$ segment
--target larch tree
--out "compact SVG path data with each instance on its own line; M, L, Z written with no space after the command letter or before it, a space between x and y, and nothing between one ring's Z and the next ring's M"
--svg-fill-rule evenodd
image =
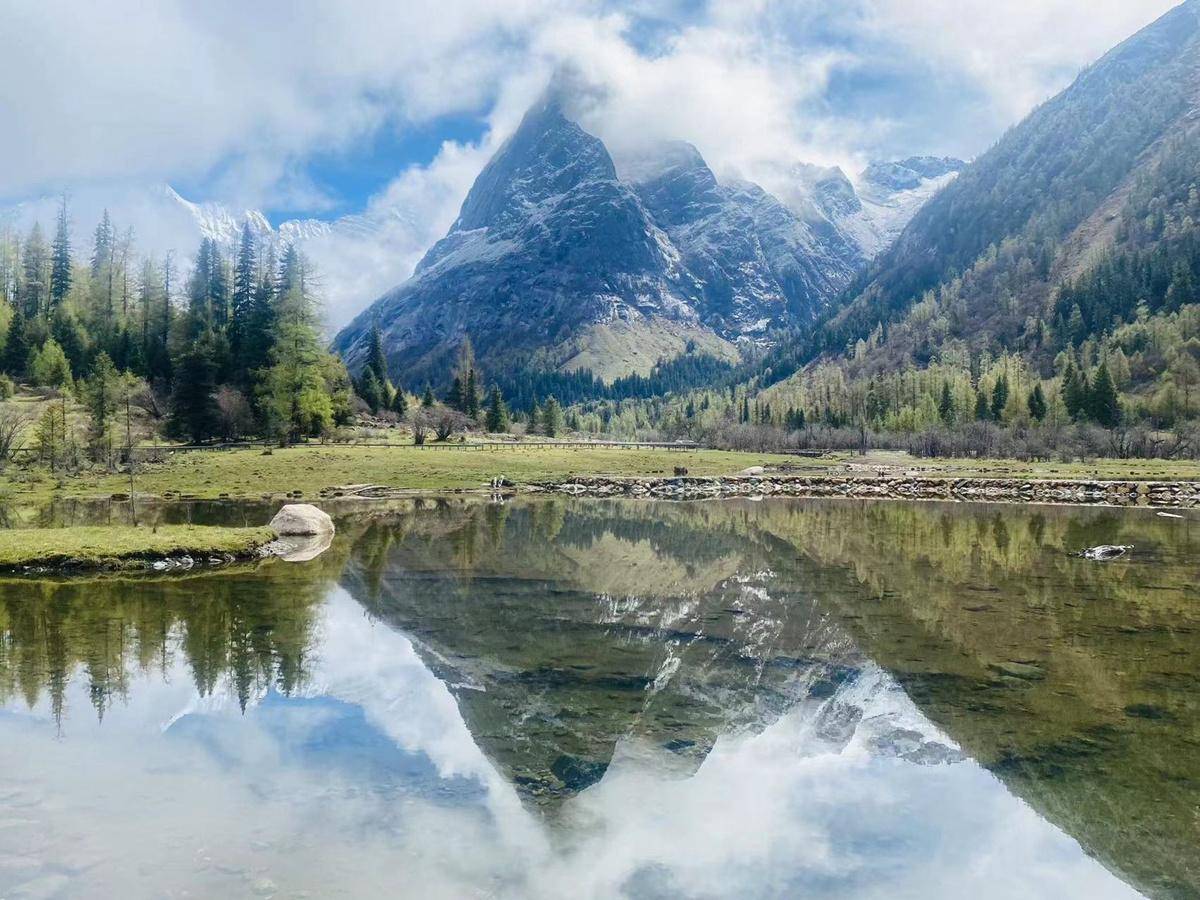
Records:
M93 364L92 373L85 382L81 392L83 402L89 416L88 433L88 447L90 454L95 461L111 464L113 447L113 426L118 404L120 374L107 354L102 351Z
M287 280L288 290L278 298L275 341L270 353L271 366L264 372L259 388L260 402L270 431L280 439L294 442L306 437L320 434L332 427L334 410L323 375L323 364L327 355L321 346L314 299L305 291L304 263L297 255L294 267Z

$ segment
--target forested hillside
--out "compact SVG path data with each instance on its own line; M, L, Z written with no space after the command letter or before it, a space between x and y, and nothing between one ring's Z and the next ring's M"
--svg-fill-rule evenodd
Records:
M924 206L897 240L815 327L779 335L773 349L712 389L666 400L659 408L670 430L697 433L732 424L757 424L794 432L800 427L852 430L860 441L890 439L907 446L951 445L957 449L992 450L1001 438L1012 448L1073 446L1074 425L1098 426L1111 434L1097 449L1120 453L1140 450L1193 452L1192 424L1200 415L1200 68L1200 0L1189 0L1085 70L1071 87L1036 110Z
M175 261L140 254L131 231L120 232L106 213L97 227L85 262L72 246L68 206L64 197L52 239L48 244L38 223L24 236L7 229L0 236L0 397L7 401L21 384L36 392L25 405L0 404L0 432L4 459L19 435L51 469L72 469L86 460L112 466L122 450L151 437L193 441L258 435L290 440L326 433L352 418L354 397L346 367L322 347L315 273L293 246L259 245L250 226L244 228L236 257L229 259L212 239L204 239L189 273L182 275Z

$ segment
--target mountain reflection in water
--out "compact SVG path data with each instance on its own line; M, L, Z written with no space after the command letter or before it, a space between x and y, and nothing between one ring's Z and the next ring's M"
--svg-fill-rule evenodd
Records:
M343 518L335 545L315 561L185 577L0 583L0 890L74 896L250 895L642 897L799 896L1186 897L1200 892L1197 754L1199 643L1192 524L1128 512L825 502L671 504L571 501L488 504L414 501L379 514ZM1060 552L1099 542L1135 544L1134 558L1104 567Z

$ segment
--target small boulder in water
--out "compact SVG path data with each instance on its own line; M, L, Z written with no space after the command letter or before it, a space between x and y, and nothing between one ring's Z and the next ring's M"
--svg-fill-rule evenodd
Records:
M334 524L329 514L310 504L287 504L281 508L271 521L270 526L278 536L308 536L330 534L334 532Z
M1129 551L1135 548L1130 545L1101 545L1080 551L1077 555L1083 558L1095 561L1109 561L1123 556Z

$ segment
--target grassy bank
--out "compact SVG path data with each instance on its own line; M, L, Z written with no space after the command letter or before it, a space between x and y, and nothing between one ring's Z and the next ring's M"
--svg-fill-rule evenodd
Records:
M174 525L151 528L126 526L84 526L54 529L11 529L0 531L0 569L14 569L25 566L70 564L74 568L90 568L121 564L137 560L186 555L195 557L230 554L241 556L270 541L274 533L268 528L237 528Z
M521 446L482 450L437 449L408 446L308 446L276 449L266 456L260 449L197 451L171 455L165 462L138 467L134 485L138 494L202 498L260 499L300 492L309 499L330 488L353 484L380 484L394 489L428 493L482 488L499 475L519 484L584 475L635 477L671 475L677 465L695 476L733 475L752 465L815 474L913 475L960 478L1147 480L1200 480L1200 464L1157 460L1100 460L1074 463L995 460L917 459L902 453L875 451L862 456L843 452L819 459L765 453L698 450L634 449ZM11 467L0 475L0 495L16 506L29 507L56 498L103 498L130 492L128 475L85 472L61 479L44 470Z
M426 449L411 447L302 446L275 450L268 456L259 449L178 453L160 464L139 467L135 481L137 492L159 495L169 492L201 498L256 498L298 491L311 498L323 489L341 485L371 483L397 489L429 492L480 488L499 475L519 483L584 474L632 476L670 475L676 466L686 467L692 475L730 475L754 465L817 463L779 455L714 451L686 451L551 447L525 447L517 446L491 450ZM18 503L36 502L53 497L105 497L129 491L129 476L85 473L60 480L45 472L24 472L11 468L0 481L0 488Z

